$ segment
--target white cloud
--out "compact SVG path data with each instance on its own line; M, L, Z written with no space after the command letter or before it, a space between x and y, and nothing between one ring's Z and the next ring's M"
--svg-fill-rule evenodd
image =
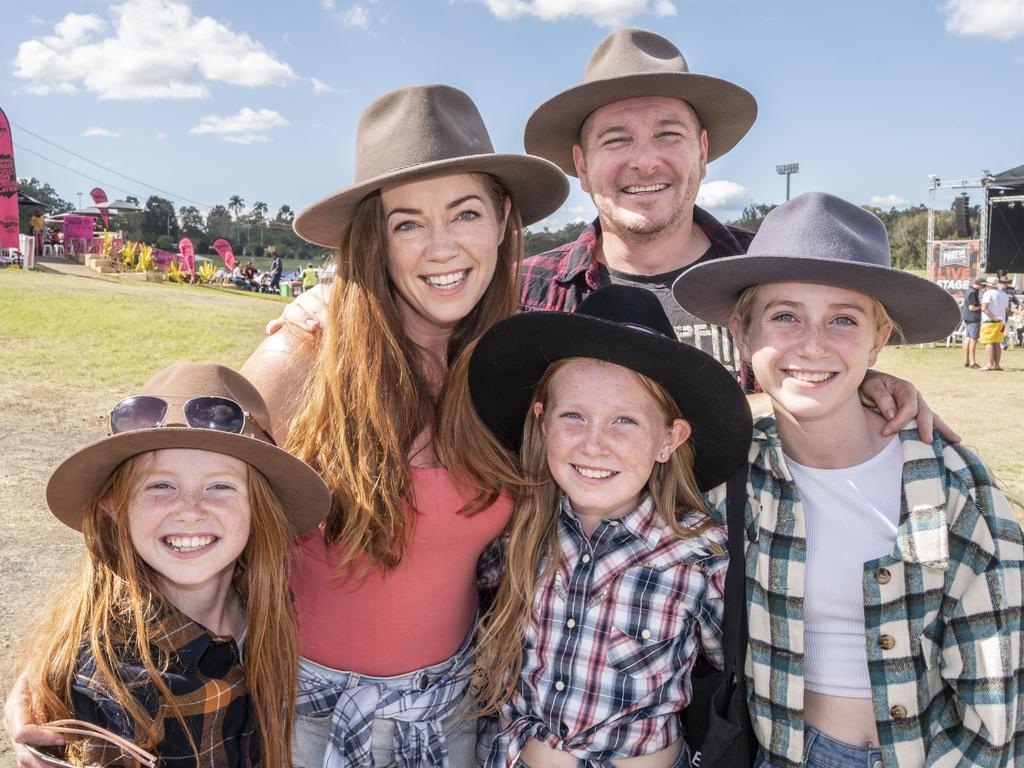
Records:
M166 139L167 138L167 134L163 132L159 132L154 135L154 139L157 141L162 141Z
M110 23L94 14L68 14L54 26L54 34L20 43L14 61L16 77L32 81L25 89L34 93L68 93L77 83L102 99L192 99L209 97L208 81L250 87L285 84L298 77L288 64L276 59L262 44L211 17L194 17L189 6L177 0L128 0L112 6Z
M677 11L675 3L670 0L482 0L496 17L505 20L509 20L525 15L531 15L546 21L555 21L574 16L588 18L600 26L610 27L622 25L634 17L650 14L663 17L676 15Z
M941 8L947 15L945 27L948 32L967 37L987 37L1005 41L1024 34L1024 0L946 0Z
M120 136L120 133L101 127L89 127L83 131L82 135L88 137L106 137L115 138Z
M56 93L68 95L73 95L78 93L78 89L69 83L63 83L52 85L38 83L34 83L26 86L22 89L24 92L32 95L45 96Z
M887 195L877 195L871 196L868 202L869 205L880 209L887 210L894 208L905 208L910 205L910 201L898 195L892 194Z
M739 210L752 201L750 193L744 186L735 182L723 180L717 180L702 184L699 190L696 202L700 207L715 210Z
M319 95L325 93L331 93L335 90L331 86L327 84L315 77L310 78L313 88L314 94Z
M358 3L339 13L340 19L345 26L360 28L366 30L369 26L369 15L367 9Z
M337 0L321 0L320 5L341 25L347 27L368 30L373 23L385 23L388 15L386 11L382 11L378 5L378 0L363 0L349 4L344 7L338 7Z
M254 110L246 106L235 115L222 117L215 115L204 116L197 125L190 129L190 133L219 135L223 141L244 144L269 141L266 131L276 127L289 126L289 121L276 111L267 109Z

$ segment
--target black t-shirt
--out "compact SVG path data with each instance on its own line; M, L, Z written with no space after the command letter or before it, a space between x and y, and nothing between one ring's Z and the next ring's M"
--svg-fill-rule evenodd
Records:
M695 346L711 355L733 373L737 372L734 343L728 329L707 323L684 310L674 299L671 288L675 280L691 265L657 275L639 275L621 272L599 263L599 271L613 284L634 286L649 290L658 297L680 341ZM694 264L714 259L713 250L709 248Z
M969 305L980 306L979 292L976 288L971 288L966 291L964 302L962 309L962 316L965 322L981 322L980 310L970 310Z

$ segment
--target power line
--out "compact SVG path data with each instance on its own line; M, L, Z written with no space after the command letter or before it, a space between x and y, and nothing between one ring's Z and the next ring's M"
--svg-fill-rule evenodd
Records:
M35 155L62 168L92 181L123 192L129 195L134 193L111 183L88 175L71 167L43 155L33 150L15 143L12 145L21 151L27 152Z
M189 198L154 186L107 167L45 138L24 127L12 122L11 124L20 130L44 142L79 159L101 168L106 172L113 173L134 183L177 199L185 201L206 209L211 209L213 206ZM94 179L67 166L61 166L87 178ZM131 193L115 185L108 185L117 189ZM57 164L61 164L48 158L38 155Z

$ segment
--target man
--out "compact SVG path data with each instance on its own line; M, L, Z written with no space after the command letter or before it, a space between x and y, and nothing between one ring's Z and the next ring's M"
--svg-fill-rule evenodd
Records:
M976 361L976 349L981 320L980 292L985 284L985 278L979 275L973 279L970 289L966 291L962 308L962 316L965 324L964 333L965 367L980 368Z
M642 286L658 295L681 341L700 347L735 372L733 344L727 330L698 320L677 305L670 292L673 281L688 267L700 261L745 253L753 233L726 226L694 204L708 162L727 152L744 136L755 120L758 106L746 90L725 81L689 72L682 54L670 41L653 33L631 28L613 32L600 44L589 61L583 82L543 103L528 120L524 139L527 152L546 158L579 179L598 211L598 219L575 241L524 260L522 309L573 311L585 295L603 284L618 283Z
M979 336L979 340L986 345L986 353L987 365L981 370L992 370L999 371L1004 370L1000 367L1003 340L1005 331L1005 322L1009 297L999 288L999 283L995 277L991 277L986 280L986 289L981 298L981 311L982 321Z
M271 264L271 279L269 287L272 293L277 293L279 290L279 285L283 269L281 257L277 254L276 249L271 252L273 257Z
M314 268L312 263L307 263L305 270L303 272L302 281L303 291L306 291L314 287L319 281L317 270Z

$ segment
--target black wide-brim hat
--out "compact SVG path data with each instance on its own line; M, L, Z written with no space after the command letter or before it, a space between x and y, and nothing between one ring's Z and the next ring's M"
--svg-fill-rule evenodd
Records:
M696 454L695 469L700 490L707 491L728 479L746 463L752 432L751 412L735 377L710 355L678 341L658 298L646 289L612 284L594 291L581 302L575 313L533 312L516 315L496 323L482 336L471 358L468 378L473 404L484 423L503 444L517 452L521 445L523 429L538 383L551 363L568 358L589 358L622 366L656 381L669 393L692 428L691 438Z
M51 512L66 525L80 531L86 507L100 492L113 471L127 459L153 450L176 448L207 450L238 458L261 472L265 477L297 534L314 528L328 515L332 496L318 473L304 462L275 445L268 431L272 429L267 407L255 387L239 373L225 366L206 363L179 362L155 374L141 389L140 393L163 398L171 402L181 402L194 397L211 396L228 398L238 403L246 414L243 434L239 434L178 424L122 432L99 439L68 456L52 473L46 488L46 496Z
M745 255L719 258L693 266L678 277L673 286L673 296L684 309L704 321L727 327L739 295L748 287L772 283L809 283L827 285L862 293L881 302L902 333L890 335L889 344L919 344L945 339L960 324L960 309L955 299L944 289L930 281L890 266L890 252L886 228L876 216L856 205L829 194L814 192L803 194L772 210L764 219Z

